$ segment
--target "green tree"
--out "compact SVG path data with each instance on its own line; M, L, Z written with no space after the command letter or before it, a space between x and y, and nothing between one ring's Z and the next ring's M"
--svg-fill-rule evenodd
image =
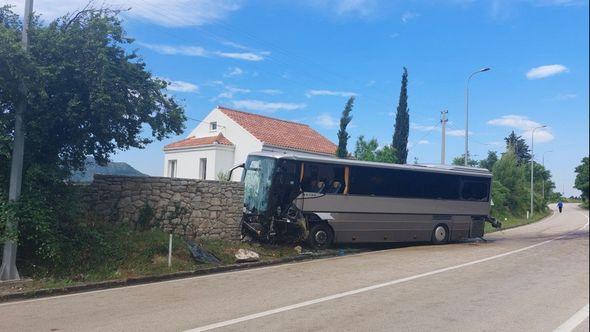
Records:
M35 274L40 270L80 271L81 266L97 265L87 255L103 260L112 254L106 250L109 244L91 221L84 219L84 210L76 187L66 184L72 170L83 169L87 155L104 164L118 150L143 147L155 140L182 133L186 118L183 110L173 98L166 94L167 83L155 77L147 70L146 65L131 48L133 40L125 35L116 11L90 9L43 24L36 18L32 20L29 32L30 49L25 55L20 44L21 21L8 7L0 7L0 201L0 242L9 235L2 229L7 218L18 220L18 260L25 273ZM23 173L22 195L17 203L6 204L16 104L24 99L28 102L24 115L25 129L25 155ZM24 82L28 95L23 96L19 85Z
M576 175L574 187L582 192L581 197L585 203L587 202L589 197L589 177L590 161L589 157L584 157L582 160L580 165L575 168Z
M407 163L407 156L408 152L407 148L409 131L409 110L407 102L408 97L407 93L408 73L406 67L404 67L402 76L401 87L398 105L396 112L396 116L395 125L392 143L392 147L395 151L396 162L402 164Z
M513 130L511 134L504 139L506 143L506 151L510 150L514 151L515 154L520 165L521 164L526 163L530 161L531 157L528 146L524 138L518 135L517 136Z
M155 77L146 69L146 65L134 51L127 52L133 40L126 35L116 14L108 10L88 10L58 19L46 25L40 24L38 20L33 20L30 32L30 46L28 55L19 63L15 58L19 55L18 32L20 25L14 22L13 15L7 7L0 9L0 36L3 45L0 52L0 64L8 64L8 69L3 65L0 77L1 105L4 111L0 115L0 137L10 137L14 119L15 105L22 97L14 87L23 77L28 88L27 109L25 116L26 139L25 166L35 164L51 165L64 170L83 168L87 155L92 156L103 165L116 150L144 147L155 139L160 140L173 134L182 134L186 118L182 109L173 98L165 94L167 83ZM9 165L5 144L0 155L0 165ZM9 167L2 167L3 174Z
M348 156L347 144L350 137L346 129L348 125L352 119L351 113L353 108L355 98L352 95L348 100L342 113L340 121L340 128L337 135L338 137L338 146L336 152L336 156L340 158L347 158Z
M528 193L525 169L518 164L518 160L516 156L512 151L508 151L494 164L493 171L494 183L499 182L506 190L502 189L504 194L505 198L503 203L497 202L494 198L494 204L504 204L502 206L498 206L497 209L503 209L513 214L523 215L528 208Z
M478 167L489 169L487 170L492 171L494 165L498 160L498 156L496 152L497 151L488 151L488 155L487 155L486 159L480 160L478 165L480 166Z
M379 145L375 137L368 141L364 140L364 136L360 136L357 140L354 155L355 159L359 160L377 162L392 163L396 162L394 149L390 146L385 146L379 150Z
M455 157L452 161L452 165L460 166L464 166L464 156L457 156L459 157ZM469 159L468 162L468 166L474 167L478 166L479 162L477 160Z

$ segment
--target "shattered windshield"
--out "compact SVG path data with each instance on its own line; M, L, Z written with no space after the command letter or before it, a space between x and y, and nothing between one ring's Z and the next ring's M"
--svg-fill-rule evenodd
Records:
M244 179L244 200L246 209L250 212L254 212L261 213L266 211L268 207L269 195L269 191L271 186L272 178L276 160L272 158L256 157L249 157L246 163Z

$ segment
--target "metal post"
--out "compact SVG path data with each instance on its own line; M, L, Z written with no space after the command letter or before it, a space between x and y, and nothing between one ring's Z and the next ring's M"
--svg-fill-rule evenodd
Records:
M169 235L168 258L168 266L170 269L172 262L172 246L173 236L171 232Z
M446 124L449 120L445 118L448 112L446 109L445 111L441 111L441 120L442 128L441 149L441 163L443 166L446 162Z
M11 169L9 187L9 202L14 202L19 199L21 192L22 175L24 148L24 139L23 118L26 108L26 104L27 88L22 81L20 87L21 97L16 109L15 118L14 141L11 162ZM18 280L20 277L16 265L17 241L10 239L5 241L3 251L2 265L0 268L0 280ZM25 52L28 50L28 32L33 6L33 0L26 0L25 5L22 34L22 47ZM10 234L17 230L17 225L15 220L6 220L6 231Z
M477 74L483 72L491 70L487 67L471 73L467 80L465 95L466 96L465 105L465 142L464 161L464 165L468 167L469 151L468 143L469 127L469 83L472 77Z

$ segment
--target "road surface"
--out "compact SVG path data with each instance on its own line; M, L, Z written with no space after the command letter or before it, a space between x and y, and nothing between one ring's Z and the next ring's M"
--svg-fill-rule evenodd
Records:
M557 213L541 222L488 235L488 243L475 242L433 246L428 245L399 248L348 256L240 271L136 286L0 304L0 331L202 331L209 330L232 331L357 331L427 330L450 331L464 330L513 331L588 331L589 253L588 212L568 203L562 214Z

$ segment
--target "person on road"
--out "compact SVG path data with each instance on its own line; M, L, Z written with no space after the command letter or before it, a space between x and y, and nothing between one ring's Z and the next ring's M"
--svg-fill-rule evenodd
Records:
M563 202L561 201L560 200L557 204L557 206L559 210L560 214L562 212L563 206Z

